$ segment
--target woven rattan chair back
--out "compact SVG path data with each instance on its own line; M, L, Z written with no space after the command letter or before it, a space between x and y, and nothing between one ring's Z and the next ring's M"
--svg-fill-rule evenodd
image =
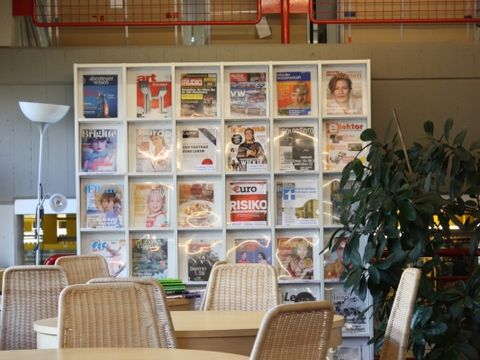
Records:
M407 352L411 321L416 301L419 284L420 280L421 270L414 268L406 268L403 272L398 286L384 337L384 341L380 355L380 360L404 360Z
M176 341L173 326L164 291L162 286L153 279L149 278L133 277L127 278L99 278L93 279L88 282L89 284L100 283L121 283L128 282L135 283L143 287L147 295L152 306L153 313L157 327L157 331L160 339L160 346L163 348L176 348Z
M79 284L66 287L60 295L59 312L59 333L58 342L59 348L108 347L160 347L160 342L156 328L151 305L145 290L141 286L134 283L103 283L99 284Z
M37 345L36 334L33 329L33 323L37 320L57 316L59 294L67 285L67 277L63 269L58 266L14 266L7 269L4 274L2 293L2 307L0 325L0 350L36 349Z
M276 272L274 268L270 265L256 264L226 264L222 263L213 267L206 290L204 310L227 311L266 311L279 304L279 297Z
M91 255L76 255L74 256L69 256L61 257L56 260L55 264L63 267L67 275L69 285L78 284L86 284L90 279L95 278L108 277L110 276L107 262L103 256Z
M333 318L333 307L331 303L326 301L305 302L279 305L268 311L261 324L251 355L251 360L287 360L296 359L309 360L326 359Z

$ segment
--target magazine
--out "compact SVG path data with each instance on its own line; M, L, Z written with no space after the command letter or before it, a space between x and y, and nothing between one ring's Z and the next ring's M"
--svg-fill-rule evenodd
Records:
M306 171L315 170L315 128L312 126L304 126L300 127L279 127L279 171Z
M123 185L115 184L104 184L88 183L84 185L83 197L84 199L83 205L84 213L84 226L88 228L119 228L123 227Z
M309 225L316 225L319 223L318 194L318 182L314 180L300 179L294 181L277 181L276 186L277 210L277 225L284 226Z
M350 115L364 115L366 112L366 102L364 96L366 89L366 70L363 65L357 66L338 66L324 66L323 70L322 81L324 85L323 91L323 114L327 116L334 115L339 115L343 116Z
M215 196L219 196L214 194L214 183L200 183L180 182L178 185L178 227L212 227L218 225L219 217L215 210Z
M83 116L86 118L114 118L118 117L118 76L111 74L104 74L100 75L83 75Z
M260 72L250 73L246 72L242 72L238 73L229 73L230 87L230 116L240 117L251 116L265 116L267 107L267 95L266 72Z
M102 233L99 237L98 235L85 234L82 240L82 255L101 255L106 259L108 266L110 275L113 277L124 277L129 275L126 267L127 259L127 247L128 245L122 235Z
M179 126L177 129L179 136L180 149L178 161L183 172L193 171L212 172L216 172L217 162L217 127L209 127Z
M188 73L186 74L182 74L180 88L180 117L215 117L218 115L217 110L217 73Z
M310 237L277 237L277 250L276 254L279 279L281 280L304 279L313 279L314 272L313 239Z
M206 240L204 241L201 240L197 242L189 242L187 248L187 265L188 281L208 281L212 268L214 263L219 260L219 256L212 244L212 242Z
M227 170L231 172L263 172L267 171L268 146L268 129L266 125L260 124L252 124L248 125L227 125L226 136L226 152Z
M324 277L325 281L339 281L342 275L345 270L345 266L343 260L343 255L347 239L346 237L336 237L334 240L334 248L333 252L328 249L324 254ZM325 238L325 242L324 246L328 246L329 238Z
M168 277L168 240L163 238L158 238L155 236L144 236L144 237L132 239L132 276L145 277L152 277L156 279L164 279Z
M137 118L157 119L158 118L170 118L172 110L172 87L170 73L166 72L152 70L147 72L141 71L136 71L136 112Z
M249 180L229 181L227 187L229 195L229 203L228 205L230 225L249 226L266 226L268 223L268 185L266 179L256 179L254 180Z
M331 283L325 289L325 300L332 302L334 308L334 312L344 317L345 321L344 325L342 329L343 336L369 336L369 327L368 314L366 314L367 304L358 297L355 293L350 290L346 290L343 283Z
M132 189L131 198L133 198L133 206L131 210L132 227L136 227L157 228L169 226L169 215L168 211L169 205L169 194L168 185L156 183L148 182L146 183L132 183Z
M82 171L87 172L115 172L117 168L117 129L84 128L81 131L81 148L82 146L81 161Z
M291 71L287 72L276 72L277 106L279 115L296 116L305 116L311 114L311 75L310 71Z
M344 167L358 155L360 160L365 163L366 159L366 152L359 155L360 152L366 144L360 140L360 135L367 127L364 121L360 120L336 120L334 121L326 121L324 126L325 132L325 162L326 166L325 170L330 171L342 171Z
M136 128L134 136L135 142L135 168L136 172L168 172L172 171L172 159L173 155L172 144L172 131L173 130L161 127L150 128Z
M270 239L255 239L235 238L234 241L235 245L234 249L235 253L235 263L247 263L272 264L272 247Z
M316 301L320 300L320 284L311 285L301 284L283 284L280 286L281 292L281 303L292 303L310 301Z

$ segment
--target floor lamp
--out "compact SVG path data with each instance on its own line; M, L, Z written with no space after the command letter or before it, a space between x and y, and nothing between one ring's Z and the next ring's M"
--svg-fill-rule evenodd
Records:
M50 199L50 205L53 211L58 212L63 211L67 205L67 201L64 195L58 194L43 194L42 179L42 166L43 144L43 138L47 131L49 125L60 121L67 113L70 107L66 105L60 105L40 103L26 102L20 101L19 106L23 113L28 119L37 124L40 132L38 167L37 190L37 204L35 214L35 245L34 249L35 257L35 264L40 266L41 260L41 244L43 240L40 230L42 229L42 222L44 210L43 205L46 199Z

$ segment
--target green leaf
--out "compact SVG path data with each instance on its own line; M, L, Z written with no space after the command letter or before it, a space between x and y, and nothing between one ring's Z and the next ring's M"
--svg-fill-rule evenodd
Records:
M448 328L447 324L446 324L442 322L436 322L438 323L433 323L433 324L426 328L425 327L424 333L429 336L434 336L442 334L446 332Z
M444 125L444 137L448 142L449 138L450 130L452 129L453 125L453 120L448 118Z
M453 144L460 146L462 146L466 135L466 129L464 129L459 133L458 133L454 139Z
M468 357L468 359L474 360L475 359L479 359L480 355L476 348L468 343L461 343L463 344L458 344L457 348L459 352L460 352L464 354Z
M432 121L426 121L424 124L424 130L428 135L433 136L434 130L434 126Z
M373 129L369 128L368 128L361 133L360 138L361 140L366 142L370 141L374 141L377 140L377 136L375 131Z

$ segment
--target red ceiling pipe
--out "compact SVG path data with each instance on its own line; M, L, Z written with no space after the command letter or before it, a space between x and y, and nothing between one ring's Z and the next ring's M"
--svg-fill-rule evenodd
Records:
M290 42L289 35L289 0L281 0L281 40L282 44L287 44Z

